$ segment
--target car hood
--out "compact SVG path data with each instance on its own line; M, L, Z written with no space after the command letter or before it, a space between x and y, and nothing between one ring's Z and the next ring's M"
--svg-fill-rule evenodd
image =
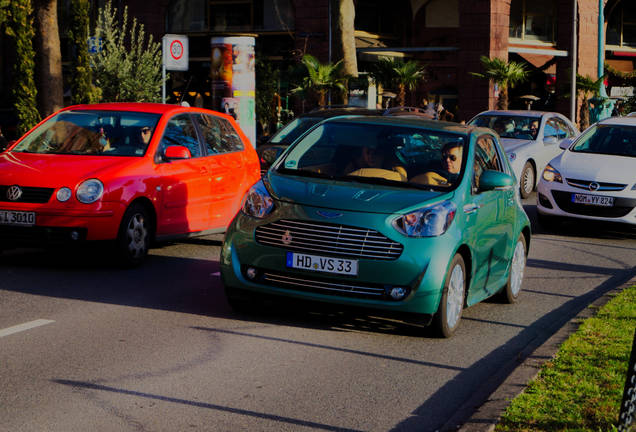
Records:
M64 186L73 187L80 181L90 178L98 178L107 171L138 163L142 159L137 157L133 158L126 157L37 154L9 152L0 154L0 183L5 185L18 184L22 186L43 187L59 187Z
M289 176L269 172L268 179L269 189L275 199L282 201L304 205L349 211L356 211L370 213L392 214L409 212L417 208L437 202L444 193L437 191L401 188L380 185L372 185L353 182L340 182L332 180Z
M553 167L560 171L561 175L567 178L600 182L633 184L636 167L636 158L633 157L583 153L567 151L562 154L553 160Z
M500 141L506 153L509 153L517 151L521 148L527 146L534 142L531 140L523 140L506 138L502 138Z

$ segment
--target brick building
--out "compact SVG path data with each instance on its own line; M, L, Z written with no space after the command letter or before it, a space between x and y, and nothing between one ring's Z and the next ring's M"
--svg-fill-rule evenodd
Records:
M457 119L467 119L478 112L495 106L496 87L484 80L473 76L469 72L481 72L480 55L525 63L531 72L531 80L510 92L511 107L526 107L519 95L533 95L540 98L532 108L557 110L569 116L570 103L568 98L572 64L573 0L356 0L355 30L359 70L364 74L381 55L419 60L427 68L427 80L407 96L407 104L418 105L424 96L440 99L443 104L457 113ZM256 55L282 68L298 60L302 53L310 53L325 61L330 60L332 37L329 0L157 0L152 2L137 0L113 0L114 5L120 9L127 4L130 16L136 17L157 40L165 33L187 34L190 41L190 70L185 73L173 73L168 95L206 94L210 65L210 37L246 34L256 37ZM595 78L599 77L599 20L601 20L602 56L612 67L623 72L634 72L636 57L636 3L632 0L578 0L576 67L579 74ZM3 54L0 58L0 99L7 109L7 93L11 80L11 54L6 39L0 39ZM59 0L62 10L71 0ZM101 6L105 0L94 0L94 6ZM280 94L286 93L284 82ZM70 49L62 54L68 56Z

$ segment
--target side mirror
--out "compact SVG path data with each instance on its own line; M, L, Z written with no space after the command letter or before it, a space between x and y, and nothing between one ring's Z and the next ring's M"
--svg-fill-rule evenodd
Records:
M515 180L512 176L502 172L493 170L485 170L481 175L479 179L479 190L480 192L492 190L497 189L509 189L514 186Z
M564 150L568 149L574 140L573 138L565 138L567 139L563 139L559 144L559 147Z
M184 146L170 146L165 149L164 153L164 157L166 160L185 159L191 159L191 154L188 148Z

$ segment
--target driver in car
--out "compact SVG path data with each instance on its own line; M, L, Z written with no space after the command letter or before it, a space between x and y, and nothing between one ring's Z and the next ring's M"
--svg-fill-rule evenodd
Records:
M456 182L462 166L463 146L462 141L456 141L445 144L442 149L441 154L442 158L440 162L441 169L427 172L414 177L411 182L415 183L439 186L449 186Z

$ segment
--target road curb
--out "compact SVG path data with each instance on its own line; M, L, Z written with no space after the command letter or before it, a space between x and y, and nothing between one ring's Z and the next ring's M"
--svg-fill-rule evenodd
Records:
M560 347L571 334L575 332L583 321L595 315L600 307L604 305L612 298L626 288L636 284L636 276L633 276L630 280L614 288L609 290L591 303L563 326L542 344L526 356L522 352L519 357L524 359L518 366L514 367L507 377L487 398L460 427L452 429L461 432L490 432L494 430L502 415L512 399L523 392L530 381L536 378L543 364L554 357ZM471 404L470 399L466 404ZM506 373L503 369L500 373ZM475 398L481 398L478 394Z

